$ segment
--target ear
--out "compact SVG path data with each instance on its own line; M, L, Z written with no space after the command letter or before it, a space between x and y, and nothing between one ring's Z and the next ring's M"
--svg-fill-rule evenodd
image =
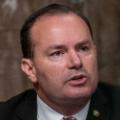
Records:
M33 63L31 59L23 58L22 57L21 63L21 67L22 71L26 74L31 81L32 83L36 83L37 82L36 71Z

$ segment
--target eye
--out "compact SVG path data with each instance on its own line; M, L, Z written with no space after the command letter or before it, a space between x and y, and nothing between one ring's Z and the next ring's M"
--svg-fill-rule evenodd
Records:
M59 56L62 56L64 53L64 51L56 51L52 53L51 52L50 56L57 56L55 57Z
M80 50L84 51L88 51L90 48L90 47L86 45L87 46L82 46L81 45Z

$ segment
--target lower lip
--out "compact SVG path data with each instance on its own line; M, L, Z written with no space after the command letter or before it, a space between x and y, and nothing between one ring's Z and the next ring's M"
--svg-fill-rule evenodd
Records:
M82 77L84 78L74 80L70 80L69 83L70 84L74 86L79 86L84 85L87 81L88 80L87 77Z

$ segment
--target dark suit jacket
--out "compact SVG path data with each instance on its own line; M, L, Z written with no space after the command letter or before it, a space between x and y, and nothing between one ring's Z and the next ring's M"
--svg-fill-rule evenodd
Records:
M111 86L103 84L100 84L97 89L96 91L93 95L91 99L91 101L90 108L88 113L87 120L120 120L120 92L119 88L118 88ZM37 120L37 111L36 96L36 92L33 90L29 90L19 95L14 97L6 102L1 103L0 106L0 120Z

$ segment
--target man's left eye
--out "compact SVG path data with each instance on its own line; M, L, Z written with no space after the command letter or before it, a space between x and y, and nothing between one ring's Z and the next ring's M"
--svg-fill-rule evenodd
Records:
M83 46L79 48L81 49L79 50L86 51L87 51L91 48L88 46Z

